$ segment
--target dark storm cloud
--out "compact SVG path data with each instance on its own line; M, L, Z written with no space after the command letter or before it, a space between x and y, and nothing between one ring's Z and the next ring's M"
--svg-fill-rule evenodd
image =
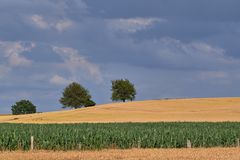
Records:
M117 0L108 0L102 1L92 0L88 0L84 2L91 7L89 9L93 16L100 16L110 18L115 17L113 18L125 17L123 18L132 17L163 17L169 19L169 18L178 19L182 19L196 21L200 21L198 20L205 21L233 21L235 22L240 20L239 13L240 2L237 0L210 0L212 1L204 0L183 0L179 1L175 0L148 0L146 3L146 0L130 0L132 1L124 0L121 1Z
M0 112L10 112L10 106L16 101L23 98L31 99L38 105L40 111L58 110L61 106L58 101L64 86L71 81L78 81L89 89L97 103L105 103L110 101L110 80L118 78L128 78L136 85L138 93L137 100L156 99L168 97L197 97L220 96L236 96L240 94L235 86L239 83L240 49L239 45L240 37L240 1L236 0L180 0L68 0L24 0L20 1L14 0L1 0L0 5L0 80L1 84L0 99L2 106ZM31 47L25 45L31 43Z

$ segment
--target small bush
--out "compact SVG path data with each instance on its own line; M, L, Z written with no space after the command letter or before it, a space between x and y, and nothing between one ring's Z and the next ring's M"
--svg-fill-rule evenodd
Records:
M96 104L94 101L89 99L89 100L86 101L84 106L87 107L95 106Z
M36 113L36 106L32 104L33 103L28 100L22 100L17 102L16 103L16 104L12 106L12 113L13 115L26 114Z

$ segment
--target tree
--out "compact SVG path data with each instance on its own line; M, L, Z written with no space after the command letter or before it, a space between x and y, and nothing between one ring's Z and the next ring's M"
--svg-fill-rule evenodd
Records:
M86 104L86 103L91 100L91 94L90 96L89 91L79 84L75 82L74 82L70 84L64 89L63 96L59 101L63 106L63 108L68 108L66 107L75 108L80 108L87 105Z
M84 105L86 107L96 106L95 105L97 104L92 100L90 99L86 101Z
M124 80L125 79L121 79L119 80L113 80L112 83L112 95L111 99L114 101L116 101L120 100L124 102L127 100L131 100L131 101L135 99L136 91L134 86L130 81L126 79Z
M22 100L17 102L16 103L16 104L11 107L12 113L13 115L26 114L36 113L36 107L37 106L33 105L33 103L28 100Z

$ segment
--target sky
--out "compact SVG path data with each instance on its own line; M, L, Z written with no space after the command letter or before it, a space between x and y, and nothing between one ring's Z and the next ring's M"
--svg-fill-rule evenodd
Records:
M35 104L39 112L61 110L62 105L58 103L64 88L70 83L74 81L79 83L88 89L93 99L97 104L111 103L111 80L127 78L135 85L137 91L136 100L171 98L214 97L222 97L239 96L240 68L240 0L234 0L127 0L0 0L0 113L11 113L11 106L16 102L22 99L29 99Z

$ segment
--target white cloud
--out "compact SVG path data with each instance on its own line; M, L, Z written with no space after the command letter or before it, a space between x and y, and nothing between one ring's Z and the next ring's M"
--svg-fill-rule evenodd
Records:
M98 82L100 82L104 79L102 79L102 75L98 66L90 62L85 58L78 53L78 51L72 48L63 47L59 47L53 46L52 48L54 52L61 56L64 61L64 67L68 69L71 73L73 77L74 77L80 73L77 73L81 70L85 71L91 77Z
M61 19L51 18L47 19L40 15L36 15L36 14L30 17L31 22L37 27L41 29L45 29L43 30L50 29L54 29L58 31L58 32L62 32L70 28L74 25L74 22L68 19Z
M123 31L126 32L134 33L138 31L146 29L154 24L158 22L163 22L166 20L159 18L131 18L125 19L122 18L118 19L113 19L107 20L107 23L110 28L110 29Z
M179 40L172 38L162 38L157 40L149 41L144 41L138 44L132 44L136 48L137 45L137 50L134 52L139 52L150 53L152 57L156 61L163 67L172 68L180 70L184 69L187 70L211 70L228 69L232 69L240 67L240 59L234 59L226 54L226 52L224 49L202 42L195 42L185 43Z
M73 26L73 22L69 20L62 20L58 21L54 24L51 25L60 32L61 32L67 29L68 28L72 27Z
M0 49L3 57L8 59L8 65L11 67L23 66L27 66L31 65L32 61L29 59L23 56L22 53L29 51L36 46L35 45L33 42L28 43L18 42L12 42L0 41Z
M9 58L10 65L13 66L27 66L31 64L32 62L32 61L22 56L20 56L17 54L12 54Z
M32 15L31 18L32 22L38 27L42 29L48 29L50 27L48 23L49 22L46 22L42 16L38 15Z
M66 85L72 82L71 80L67 80L67 79L63 77L58 75L54 75L50 80L50 83L57 85Z

